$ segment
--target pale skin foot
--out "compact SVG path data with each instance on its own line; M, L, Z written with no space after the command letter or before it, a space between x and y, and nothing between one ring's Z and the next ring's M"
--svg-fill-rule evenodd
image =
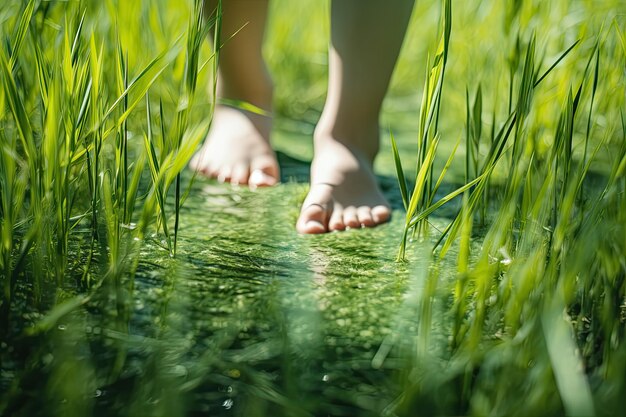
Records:
M213 124L204 145L194 157L190 163L191 168L211 178L237 185L248 185L252 187L272 186L278 182L279 172L275 154L270 145L269 138L271 127L271 117L250 112L226 106L219 106L215 109Z
M203 146L190 163L191 168L211 178L237 185L248 185L252 187L270 186L279 182L279 168L275 154L270 145L271 116L220 105L215 110L212 126ZM271 112L273 85L261 52L267 14L267 0L231 0L223 2L222 29L222 38L227 40L220 53L217 97L249 103L267 113ZM211 15L217 6L217 0L205 0L206 15Z
M414 0L396 0L384 3L379 0L334 0L331 7L331 47L329 51L329 84L327 100L315 136L315 155L311 169L311 187L300 214L296 227L299 232L309 234L359 227L372 227L387 221L391 213L389 205L378 187L372 166L378 147L378 117L411 13ZM231 183L257 185L271 185L278 180L278 165L269 144L270 120L238 110L222 107L216 112L213 126L205 145L192 162L192 166L205 174ZM262 41L267 11L267 0L231 0L223 3L222 30L227 34L235 33L247 24L221 51L218 96L245 101L266 110L271 108L271 84L261 53ZM205 7L214 11L216 0L205 0Z
M331 5L331 46L329 52L329 81L328 94L322 115L315 134L315 154L311 168L311 187L302 207L296 226L297 231L304 234L315 234L361 227L373 227L389 220L392 210L377 184L372 165L379 148L378 119L384 97L391 77L413 6L413 0L395 0L387 3L376 0L334 0Z
M315 234L364 227L373 227L389 220L391 213L390 205L379 189L373 170L371 157L358 146L340 142L328 132L320 132L319 128L315 138L315 155L311 168L311 185L310 190L303 204L301 213L296 226L298 232L305 234ZM379 133L375 131L370 134L377 139Z

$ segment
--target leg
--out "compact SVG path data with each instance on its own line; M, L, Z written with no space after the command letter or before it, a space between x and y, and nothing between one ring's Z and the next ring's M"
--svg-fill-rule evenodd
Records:
M384 97L396 62L413 6L413 0L393 0L386 2L378 0L337 0L332 2L331 19L331 44L329 60L329 85L326 103L314 137L315 155L311 169L311 189L305 201L296 227L300 233L319 233L357 227L371 227L387 221L391 213L389 205L379 189L373 171L373 161L379 148L379 128L378 119Z
M191 161L190 166L205 175L235 184L248 184L252 186L267 186L275 184L278 180L278 166L275 155L270 146L271 117L252 113L227 106L218 105L215 111L213 123L204 145ZM218 77L218 97L245 101L270 112L272 104L272 83L261 53L263 37L267 12L268 0L229 0L223 2L222 38L225 44L220 53L220 65ZM205 0L205 8L209 14L216 9L216 0ZM229 39L237 31L236 35Z

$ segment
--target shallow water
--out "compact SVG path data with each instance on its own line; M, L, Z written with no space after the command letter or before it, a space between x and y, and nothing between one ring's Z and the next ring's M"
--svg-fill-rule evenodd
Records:
M153 238L143 248L131 295L127 278L103 286L91 302L62 318L50 333L2 344L4 403L6 415L46 416L123 415L242 415L379 415L399 395L399 378L405 365L394 347L403 337L410 338L416 333L407 303L415 289L415 279L426 266L416 251L411 253L412 262L404 264L394 262L403 220L395 179L381 176L381 185L395 208L392 222L381 227L315 236L300 236L293 230L299 206L307 191L308 164L280 153L283 185L254 191L199 179L184 206L177 258L171 259Z

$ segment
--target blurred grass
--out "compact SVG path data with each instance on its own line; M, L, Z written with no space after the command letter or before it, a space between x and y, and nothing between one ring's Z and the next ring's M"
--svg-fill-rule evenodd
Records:
M0 12L4 43L0 54L3 108L0 120L2 188L2 261L4 297L0 306L5 331L12 327L11 298L18 282L33 284L35 300L41 299L40 289L45 281L52 280L61 288L67 276L81 276L80 285L96 291L106 279L121 285L121 276L133 273L137 251L148 230L162 230L168 252L173 255L176 250L180 207L184 198L180 174L204 137L211 119L211 111L194 120L192 115L199 71L203 73L204 87L214 85L206 69L219 53L209 53L206 37L217 21L216 15L201 17L201 2L180 4L172 15L181 26L176 27L161 20L169 6L164 1L140 8L137 2L63 2L5 2ZM89 244L70 254L70 246L87 231L90 235ZM165 208L171 187L174 209ZM152 183L146 183L146 159L149 163ZM158 92L159 102L152 103L148 92ZM160 109L158 121L149 109L157 105ZM144 44L137 43L136 34L147 34ZM68 305L87 302L79 297Z
M604 82L598 93L603 99L596 109L598 123L608 120L620 120L616 110L624 107L624 94L612 94L613 88L623 86L623 66L615 64L623 61L619 43L609 28L615 16L623 32L623 19L618 2L611 0L569 2L564 0L507 2L480 1L476 0L454 4L453 29L442 106L440 129L442 136L440 166L444 164L447 156L464 131L465 97L466 86L482 86L485 131L491 129L490 116L496 108L503 119L508 103L509 65L516 67L524 63L514 62L522 51L517 44L517 33L527 36L534 32L537 39L537 55L544 68L578 39L582 40L573 59L565 60L559 67L558 73L547 79L535 97L536 106L530 115L528 124L538 138L538 144L545 150L551 145L547 134L554 130L558 121L559 103L565 99L573 75L583 70L601 29L605 28L602 37L608 39L607 47L602 50L601 65ZM271 3L273 12L268 32L265 53L277 86L275 105L277 112L290 120L278 122L280 127L310 133L323 105L326 86L326 50L329 40L328 8L326 2L307 0L296 2L277 0ZM384 107L382 149L377 166L381 173L390 174L394 172L387 127L392 126L397 137L405 167L411 166L417 132L417 118L428 54L438 42L441 5L439 1L418 1ZM286 142L278 144L288 152L287 146L297 149L292 153L311 155L309 144L293 144ZM463 178L463 162L450 167L454 178ZM303 19L291 18L303 13L307 16ZM519 10L514 14L514 5L520 3ZM464 154L462 149L458 160L463 161Z
M466 185L454 194L463 198L461 209L444 236L439 257L456 255L456 271L437 261L416 269L399 316L417 325L408 329L401 323L382 345L372 365L384 369L392 359L401 359L398 397L383 411L390 415L438 414L509 415L614 415L626 393L626 233L625 229L626 75L625 18L619 0L532 0L504 2L474 0L454 3L451 38L437 126L420 131L421 98L428 64L442 35L439 25L443 1L418 1L384 109L381 153L376 165L380 173L393 175L401 164L405 177L425 186L433 172L447 171L445 183ZM11 310L16 287L27 286L32 303L48 314L26 333L28 338L46 334L63 317L112 288L115 341L109 381L120 379L134 294L134 274L145 237L149 234L152 250L175 254L180 211L185 195L179 174L205 134L213 107L213 56L192 2L97 0L59 2L7 0L0 7L0 138L1 255L2 286L0 335L22 335L19 311ZM325 99L329 24L327 2L274 0L264 52L275 80L276 147L298 158L310 158L312 144L292 139L311 134ZM68 406L58 406L71 415L88 415L92 402L81 397L84 388L93 391L93 368L89 360L73 364L70 359L85 348L80 340L62 339L56 349L64 365L53 369L49 394L69 399ZM164 378L139 389L129 408L140 414L143 405L173 380L156 372ZM169 386L154 413L177 415L185 413L175 388ZM437 199L433 189L418 188L413 195L433 194L407 217L407 225L449 198ZM158 345L172 370L185 349ZM282 393L269 390L258 396L303 411ZM431 250L426 239L405 249L409 260ZM576 41L571 51L535 89L538 78ZM63 276L75 279L82 295L67 294ZM392 129L400 157L396 163L387 131ZM175 276L170 278L163 298L174 298ZM431 138L418 156L418 134ZM161 312L163 322L181 317ZM251 373L264 389L264 375ZM176 333L176 324L158 331ZM440 232L423 228L438 240Z

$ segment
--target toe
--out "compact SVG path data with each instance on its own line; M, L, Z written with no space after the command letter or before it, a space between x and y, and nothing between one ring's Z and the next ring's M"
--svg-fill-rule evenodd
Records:
M189 167L194 170L198 172L205 173L210 165L210 161L207 157L208 154L207 149L207 144L205 143L193 156L189 163Z
M357 211L355 207L347 207L344 211L343 220L346 227L353 228L359 228L361 225L358 218Z
M212 170L208 161L203 158L202 151L197 152L190 161L189 164L190 169L200 174L207 176L212 176L211 174Z
M373 218L371 210L371 208L366 206L362 206L357 209L357 214L358 220L361 226L366 227L372 227L376 225L376 223Z
M332 214L334 209L332 199L331 188L325 186L313 185L310 189L308 194L302 206L302 209L296 227L297 231L304 234L315 234L328 232L329 219Z
M267 187L275 185L278 181L276 177L267 174L261 170L253 170L248 181L248 183L252 188L257 187Z
M329 231L341 231L345 230L346 226L343 220L343 209L337 205L335 205L329 221L328 227Z
M189 168L195 171L198 171L199 169L199 153L196 153L191 159L189 162Z
M279 170L277 162L273 155L262 155L255 158L252 162L250 167L251 173L248 183L253 187L272 186L279 182Z
M372 208L371 213L373 220L376 224L380 224L386 222L390 219L391 215L391 209L387 206L383 205L379 205Z
M230 167L223 167L218 170L217 171L217 175L216 177L219 182L230 182L232 177L231 178L231 173L232 171Z
M209 165L202 166L200 167L199 172L200 172L204 175L210 178L218 178L220 172L219 168L212 165L213 164L207 164Z
M205 153L205 149L204 145L194 154L189 163L190 168L194 169L198 169L203 161L203 157Z
M304 207L303 207L296 227L299 233L308 234L318 234L327 232L328 211L327 208L319 204L314 203Z
M248 183L250 171L248 165L244 164L238 164L233 167L230 181L233 185L246 184Z

